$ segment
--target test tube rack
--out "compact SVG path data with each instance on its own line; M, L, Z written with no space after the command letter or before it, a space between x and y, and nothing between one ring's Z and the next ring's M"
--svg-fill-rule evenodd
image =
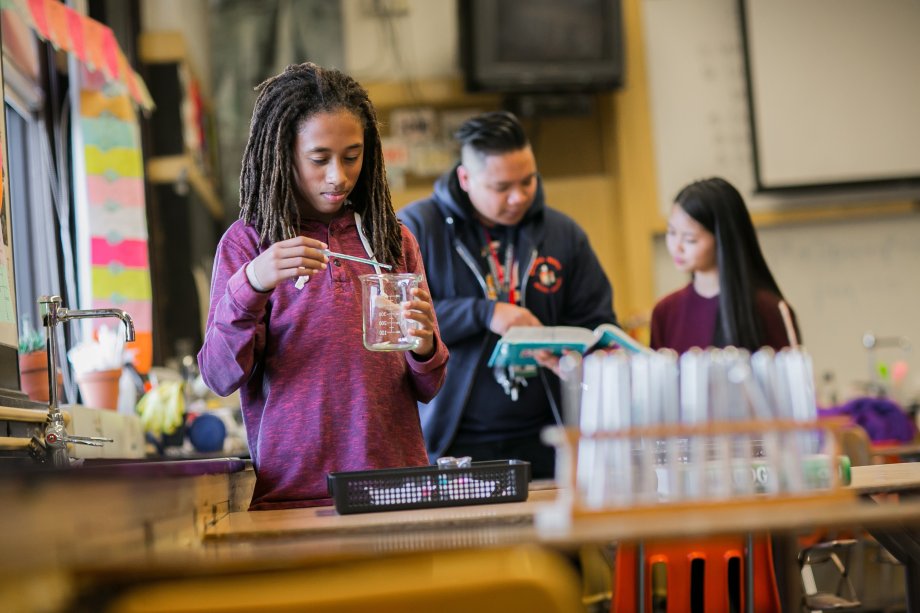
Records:
M694 424L668 424L587 433L573 427L551 427L544 430L543 440L557 449L557 482L560 487L556 500L537 514L537 528L545 533L567 528L575 522L597 519L657 518L659 523L671 516L676 523L696 512L717 509L742 514L751 511L764 512L765 505L786 506L790 503L826 505L856 499L855 493L845 486L848 479L848 464L840 452L844 422L837 420L806 421L787 420L712 421ZM804 438L822 441L821 453L805 457L784 453ZM732 450L745 449L751 440L760 441L758 447L769 451L761 458L741 457ZM668 478L671 486L666 494L661 494L660 477ZM758 480L756 473L761 468L768 478ZM702 451L703 457L692 457Z

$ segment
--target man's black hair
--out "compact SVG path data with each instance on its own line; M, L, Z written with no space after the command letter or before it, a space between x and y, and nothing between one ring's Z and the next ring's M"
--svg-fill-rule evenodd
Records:
M462 124L455 133L455 137L464 148L469 147L481 155L491 155L502 154L522 149L530 143L520 123L515 115L506 111L496 111L481 114L471 118Z

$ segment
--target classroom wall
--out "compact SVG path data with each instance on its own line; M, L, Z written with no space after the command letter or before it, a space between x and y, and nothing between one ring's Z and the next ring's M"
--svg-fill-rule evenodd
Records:
M641 0L643 51L646 55L659 210L665 215L676 192L689 181L718 173L736 185L746 198L751 210L762 211L836 206L855 202L915 198L920 194L917 184L908 189L847 186L797 194L757 191L754 150L738 0ZM800 180L812 183L855 182L871 176L881 179L912 174L903 164L912 165L914 175L919 175L917 138L920 114L916 103L905 108L893 102L915 100L917 86L916 52L909 49L888 66L872 54L872 41L885 42L880 24L847 38L847 54L834 52L837 40L828 33L816 39L810 52L799 47L799 62L791 61L776 30L784 27L773 24L770 38L760 43L760 64L766 63L763 50L774 51L770 74L783 73L764 83L755 80L755 116L771 120L759 129L776 133L775 123L799 127L798 131L783 130L781 140L771 133L770 150L783 151L789 159L782 166L795 165ZM879 23L897 24L905 17L898 8L910 0L887 0L869 8L859 0L812 0L804 3L783 3L790 19L814 19L814 7L824 7L827 32L847 32L853 18L869 10ZM812 99L801 111L796 97L782 89L798 90L809 75L828 86L820 107L815 110ZM863 78L853 59L862 57L888 77ZM920 30L920 10L913 9L911 19ZM887 146L876 138L883 134L891 135ZM833 152L835 172L830 172L829 152ZM858 104L868 97L874 104ZM820 147L806 141L820 139Z
M370 82L400 80L408 78L460 77L458 42L456 0L405 0L401 2L358 0L347 0L342 3L343 21L346 25L344 38L346 70L357 79ZM387 14L375 11L375 7L397 6L402 4L406 9Z

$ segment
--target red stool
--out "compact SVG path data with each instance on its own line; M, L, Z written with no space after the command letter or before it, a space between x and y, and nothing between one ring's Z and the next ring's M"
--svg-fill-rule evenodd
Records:
M697 612L716 613L745 610L744 563L744 537L723 537L694 543L678 541L648 542L644 544L644 560L645 584L643 590L646 611ZM753 539L754 544L751 559L754 576L753 610L759 613L778 613L781 609L774 575L769 536L758 536ZM637 610L636 595L636 545L618 547L615 570L612 612L617 613Z

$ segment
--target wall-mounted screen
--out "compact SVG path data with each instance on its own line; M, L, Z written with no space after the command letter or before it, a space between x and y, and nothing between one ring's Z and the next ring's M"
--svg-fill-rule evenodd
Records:
M622 83L623 75L622 32L620 0L458 0L462 63L467 89L474 91L489 91L511 93L593 92L614 89Z

